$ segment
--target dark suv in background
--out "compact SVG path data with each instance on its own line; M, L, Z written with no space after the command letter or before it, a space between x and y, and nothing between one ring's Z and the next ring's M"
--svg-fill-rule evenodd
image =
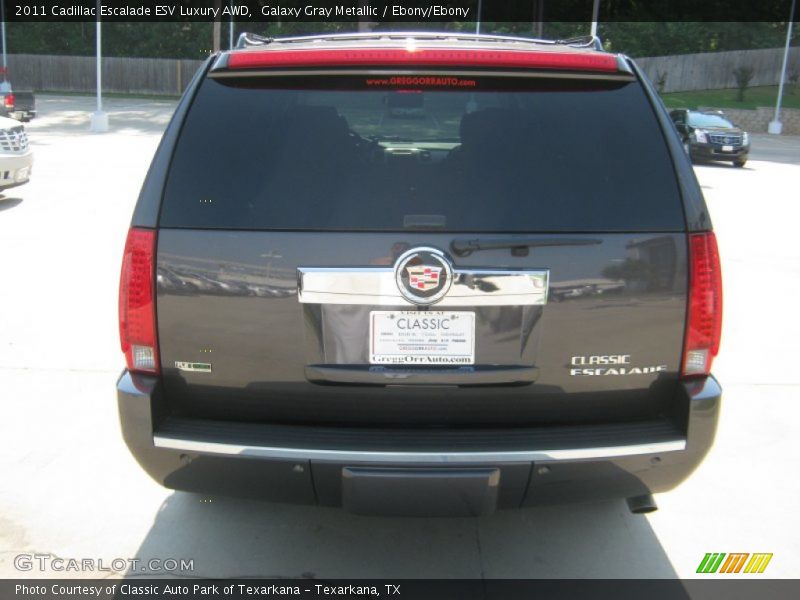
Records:
M700 111L680 109L671 111L670 115L681 138L686 152L694 160L730 161L735 167L744 167L747 162L750 144L748 133L743 130L726 117L722 111Z
M553 41L434 33L378 33L274 40L244 35L237 49L211 57L187 89L162 139L136 205L124 255L120 289L120 333L127 364L117 387L123 435L134 456L152 477L169 488L339 506L360 514L474 515L533 504L624 497L636 513L656 509L651 493L669 490L692 473L712 444L722 390L709 371L718 349L721 323L721 281L716 242L699 185L666 110L645 77L628 57L602 52L596 40Z

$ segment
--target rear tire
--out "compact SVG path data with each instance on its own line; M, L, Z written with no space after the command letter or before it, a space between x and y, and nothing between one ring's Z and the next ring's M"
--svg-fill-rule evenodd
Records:
M734 167L741 168L743 168L746 164L747 160L745 159L741 159L743 160L734 160L733 163Z

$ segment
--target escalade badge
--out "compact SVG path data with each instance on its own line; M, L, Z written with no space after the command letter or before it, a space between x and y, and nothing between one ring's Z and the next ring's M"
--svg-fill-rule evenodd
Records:
M453 270L451 262L443 252L434 248L420 247L406 251L398 258L395 264L395 277L398 288L402 296L411 302L420 305L427 305L435 303L445 296L452 284Z

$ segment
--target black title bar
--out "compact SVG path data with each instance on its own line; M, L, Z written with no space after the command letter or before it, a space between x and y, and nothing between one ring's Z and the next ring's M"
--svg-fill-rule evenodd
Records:
M218 0L99 0L17 0L5 2L5 21L10 22L90 22L99 18L108 22L233 21L238 23L321 22L431 23L518 22L591 22L594 0L457 0ZM598 21L603 22L701 22L705 21L728 22L784 22L789 20L792 0L599 0ZM796 21L799 7L792 20Z
M725 579L710 578L689 580L649 579L615 580L566 580L562 579L520 580L455 579L445 580L386 580L250 579L244 580L180 579L82 579L0 580L0 599L37 600L162 600L238 600L247 598L321 600L335 599L362 600L378 598L397 600L545 600L565 598L572 600L618 600L626 598L645 598L649 600L716 600L720 598L757 598L761 600L797 598L800 593L800 581L743 578Z

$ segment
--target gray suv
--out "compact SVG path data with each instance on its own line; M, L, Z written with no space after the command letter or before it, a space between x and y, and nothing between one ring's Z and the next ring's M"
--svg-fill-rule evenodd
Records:
M710 372L721 334L721 281L716 243L702 194L669 116L646 78L629 58L604 52L596 40L550 41L450 34L380 34L276 39L243 36L237 49L212 56L191 82L160 143L136 205L124 255L120 289L120 334L127 365L116 387L124 439L135 457L152 478L172 489L342 507L359 514L470 515L553 502L625 497L634 512L655 510L652 493L673 489L695 469L713 442L722 389Z

